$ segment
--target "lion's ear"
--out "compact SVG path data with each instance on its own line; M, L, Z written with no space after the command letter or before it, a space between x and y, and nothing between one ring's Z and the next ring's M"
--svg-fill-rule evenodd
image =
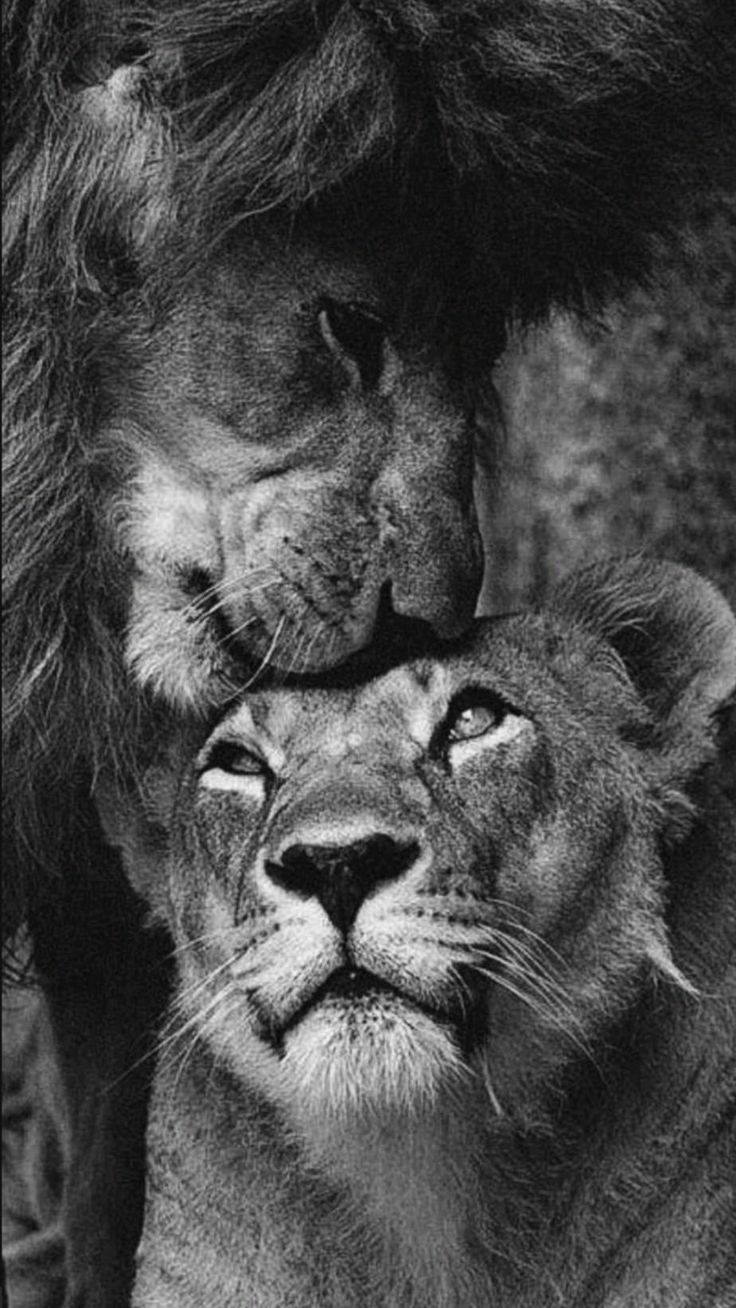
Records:
M50 288L63 295L63 286L69 286L72 300L82 291L109 293L155 261L174 221L172 174L174 153L169 119L148 73L136 66L120 66L104 81L81 90L65 91L39 129L15 151L8 164L7 201L4 224L10 271L16 254L23 273L17 280L18 293L48 297Z
M147 72L137 65L119 67L103 82L78 94L78 109L92 171L97 171L102 199L110 206L109 218L118 222L121 234L135 251L143 249L160 227L171 223L173 154L170 121L157 96L155 85Z
M707 758L736 698L736 617L722 594L699 574L679 565L632 556L595 564L563 582L552 595L551 609L561 616L570 616L611 645L624 664L631 679L658 724L663 744L679 753L683 770L689 774Z

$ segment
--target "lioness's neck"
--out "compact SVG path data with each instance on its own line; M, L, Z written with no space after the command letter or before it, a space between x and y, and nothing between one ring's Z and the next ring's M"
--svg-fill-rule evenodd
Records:
M490 1124L488 1105L446 1102L428 1120L328 1122L307 1141L288 1129L276 1114L211 1062L208 1052L199 1049L182 1070L161 1068L157 1079L150 1132L148 1209L135 1300L136 1308L199 1308L202 1302L235 1303L247 1284L249 1308L280 1308L291 1285L294 1301L307 1308L350 1308L370 1302L385 1308L492 1308L517 1280L517 1272L534 1261L532 1232L539 1202L537 1149L520 1150L513 1133ZM161 1299L163 1281L172 1285L171 1300Z
M425 1121L327 1120L306 1138L216 1064L205 1049L194 1051L184 1068L162 1066L157 1077L150 1130L148 1207L134 1308L201 1308L201 1303L239 1304L247 1292L248 1308L280 1308L287 1300L311 1308L466 1308L494 1308L505 1302L540 1308L564 1294L566 1303L584 1303L587 1283L606 1284L607 1268L637 1217L630 1198L648 1177L639 1199L650 1216L653 1204L667 1228L678 1203L660 1129L661 1102L667 1088L669 1139L679 1139L687 1116L687 1094L669 1051L669 1037L676 1026L679 1046L691 1037L688 997L671 1005L662 997L658 1004L659 1040L654 1040L651 1060L629 1049L633 1061L648 1065L644 1081L633 1084L624 1050L605 1072L608 1090L591 1069L590 1083L568 1102L558 1098L556 1127L548 1133L521 1131L495 1118L483 1102L446 1100ZM704 1070L715 1112L726 1088ZM700 1155L713 1121L701 1123L692 1147ZM641 1040L653 1029L642 1015Z
M494 1142L480 1112L481 1106L446 1102L427 1118L370 1119L328 1124L324 1131L308 1140L305 1151L309 1163L351 1195L352 1203L378 1237L374 1274L387 1303L416 1303L433 1307L487 1303L494 1276L491 1232L501 1221L489 1186Z

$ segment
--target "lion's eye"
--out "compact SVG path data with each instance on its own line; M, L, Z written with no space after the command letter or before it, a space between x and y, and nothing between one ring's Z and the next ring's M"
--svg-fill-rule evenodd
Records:
M338 358L348 358L357 369L363 386L370 388L378 384L383 365L383 343L386 333L385 323L370 306L356 302L342 302L326 296L321 298L318 319L323 338L330 349Z
M461 708L450 721L447 739L449 743L478 738L499 725L504 714L501 706L492 706L486 702Z

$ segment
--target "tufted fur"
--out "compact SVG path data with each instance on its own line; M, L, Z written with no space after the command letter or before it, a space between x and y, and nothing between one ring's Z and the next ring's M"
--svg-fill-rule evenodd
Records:
M734 692L736 688L736 620L716 590L687 570L631 559L592 568L564 582L545 611L489 621L449 654L419 657L368 682L252 695L227 715L209 738L180 739L149 777L146 816L111 798L106 820L137 886L170 927L178 945L178 996L162 1044L150 1125L147 1211L134 1304L276 1304L511 1305L515 1308L725 1305L734 1287L733 1242L736 1076L734 1037Z

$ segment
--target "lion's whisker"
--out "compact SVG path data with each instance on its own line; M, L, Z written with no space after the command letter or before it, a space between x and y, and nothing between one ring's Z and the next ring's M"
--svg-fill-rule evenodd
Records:
M281 577L271 569L255 569L257 570L239 573L225 581L214 583L191 599L182 610L182 616L186 619L208 620L229 603L233 596L248 598L281 583ZM207 603L214 595L216 602L211 604ZM255 582L253 578L262 578Z
M257 615L251 615L236 627L228 630L227 635L228 642L232 642L238 637L242 635L247 629L256 625L260 620ZM207 619L203 617L202 622L206 625Z

